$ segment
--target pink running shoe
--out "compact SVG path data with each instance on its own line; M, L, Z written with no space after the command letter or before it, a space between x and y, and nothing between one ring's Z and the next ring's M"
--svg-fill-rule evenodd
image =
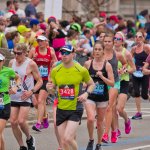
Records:
M42 121L43 128L48 128L49 126L48 118L43 118L43 123Z
M41 132L42 126L40 123L36 123L36 124L32 126L32 129L36 131Z
M117 132L116 131L112 131L111 134L111 141L112 143L116 143L118 141Z
M128 134L131 132L131 122L129 118L128 119L127 123L125 123L125 133Z
M109 138L108 134L104 133L102 139L103 144L104 143L108 143L109 142Z
M118 128L117 130L117 136L118 138L121 137L121 132Z

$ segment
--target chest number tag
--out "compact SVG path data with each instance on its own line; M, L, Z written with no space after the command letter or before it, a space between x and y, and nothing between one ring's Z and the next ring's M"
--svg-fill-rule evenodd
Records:
M75 96L75 89L74 85L62 85L60 86L59 87L59 91L60 97L61 99L74 100Z

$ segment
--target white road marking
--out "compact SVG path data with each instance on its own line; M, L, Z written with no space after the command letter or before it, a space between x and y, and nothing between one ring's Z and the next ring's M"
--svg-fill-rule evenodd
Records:
M142 146L136 147L125 149L123 150L138 150L144 148L149 148L150 146L150 145L146 145Z

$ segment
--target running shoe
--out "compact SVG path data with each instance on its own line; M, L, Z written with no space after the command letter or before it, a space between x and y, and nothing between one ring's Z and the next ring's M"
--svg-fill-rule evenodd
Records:
M138 112L132 117L132 119L137 120L142 119L142 113Z
M101 144L97 144L95 150L103 150Z
M93 150L94 142L94 140L89 140L86 150Z
M117 132L116 131L112 131L111 134L111 143L116 143L118 141Z
M131 122L129 118L128 119L127 123L125 123L125 133L128 134L131 132Z
M21 146L19 150L27 150L27 147L23 146Z
M34 137L30 136L32 137L28 140L26 140L27 146L28 146L28 150L36 150L35 145L35 141Z
M118 128L117 130L117 136L118 138L121 137L121 132Z
M42 123L43 128L48 128L49 126L48 116L45 118L43 118L43 122Z
M41 130L43 127L41 124L37 123L36 124L32 126L32 129L36 131L41 132Z
M108 134L104 133L102 139L103 144L104 143L108 143L109 142L109 138Z

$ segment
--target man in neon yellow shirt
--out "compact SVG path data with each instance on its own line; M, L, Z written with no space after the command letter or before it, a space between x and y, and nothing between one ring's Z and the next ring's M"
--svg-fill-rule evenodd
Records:
M58 131L62 145L62 149L65 150L71 149L73 150L77 150L78 148L76 141L74 138L76 134L76 131L82 116L83 112L83 102L87 100L88 94L92 92L94 88L94 83L89 74L87 69L86 69L79 64L74 62L73 60L74 54L74 50L72 46L70 45L65 45L61 50L62 60L62 64L61 64L54 68L51 72L51 77L50 81L47 85L47 87L48 91L52 94L54 91L54 89L57 89L58 95L58 105L56 115L56 124L58 128ZM82 87L84 81L87 85L87 91L83 93L82 88Z

